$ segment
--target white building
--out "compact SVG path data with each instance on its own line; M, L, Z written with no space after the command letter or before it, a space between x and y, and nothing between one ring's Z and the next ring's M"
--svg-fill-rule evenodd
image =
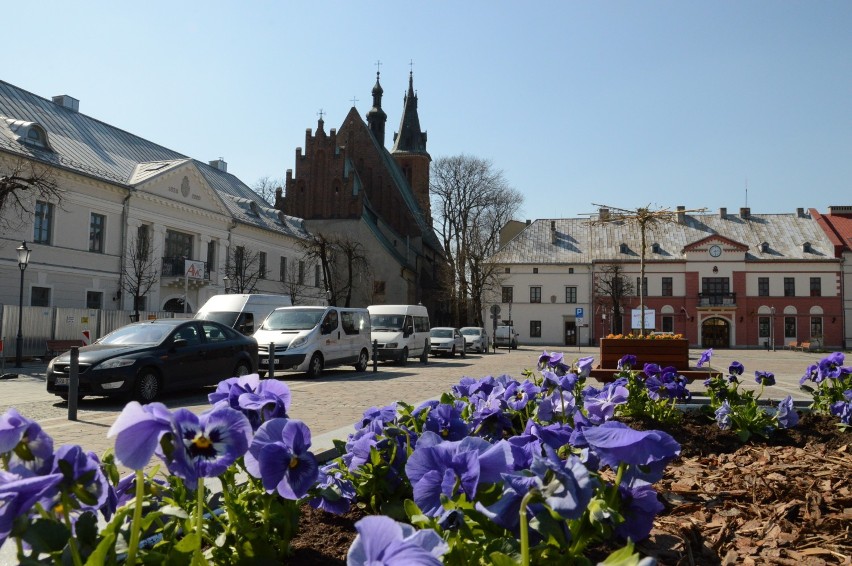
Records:
M296 273L302 286L303 302L317 302L324 299L314 265L299 265L302 252L297 243L308 236L301 220L276 211L234 175L227 173L225 161L200 162L80 113L78 101L65 95L48 100L0 80L0 178L15 171L38 171L57 184L58 197L35 198L30 190L19 192L22 208L16 208L8 198L3 205L0 232L0 304L18 305L20 277L15 250L24 241L33 252L24 276L23 303L28 306L67 307L113 310L134 310L133 299L120 280L133 273L130 263L140 241L147 241L159 279L144 298L140 310L183 311L185 294L187 312L194 312L211 295L225 292L225 266L234 259L230 250L239 248L256 258L261 275L254 292L287 294L286 275ZM184 278L185 259L199 262L198 278Z

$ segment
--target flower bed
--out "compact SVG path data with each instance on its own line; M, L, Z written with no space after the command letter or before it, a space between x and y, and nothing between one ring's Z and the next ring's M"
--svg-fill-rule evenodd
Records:
M310 431L301 422L288 418L289 390L280 382L249 376L224 381L210 397L213 408L199 416L182 409L172 412L162 405L129 403L109 432L116 439L115 452L100 459L76 446L57 448L37 424L11 410L0 418L0 501L0 541L15 540L21 561L64 559L74 564L151 563L279 563L292 557L300 512L305 504L339 514L356 507L369 514L354 524L358 534L347 552L349 564L531 564L579 564L600 560L637 565L641 553L655 555L647 544L666 521L661 511L687 507L699 523L708 517L720 529L706 556L726 547L734 530L748 534L763 526L714 512L733 497L752 498L762 485L775 498L787 483L780 471L761 477L772 461L765 450L763 466L750 471L751 488L734 494L720 472L740 473L746 462L718 456L712 478L670 483L674 470L689 461L673 433L687 422L675 404L691 397L685 380L675 369L646 364L639 372L632 357L622 360L619 378L599 390L584 383L593 362L590 357L566 363L560 354L544 354L539 361L540 374L530 372L518 381L508 376L463 379L440 399L415 407L403 403L369 409L348 439L337 443L341 457L320 468L310 451ZM705 384L712 403L704 417L740 443L785 439L799 419L789 398L767 409L756 403L775 376L755 371L760 393L739 390L744 368L733 363L726 378L712 378ZM778 530L791 520L831 527L841 523L850 504L848 455L837 449L813 475L837 465L803 501L779 509ZM835 416L847 427L852 417L852 370L843 366L843 355L833 355L808 369L802 381L814 391L814 409ZM782 538L772 527L754 540L755 556L775 559L765 548L773 540L786 543L784 558L844 555L851 549L848 528L814 546L811 539ZM154 479L143 472L155 454L169 473ZM697 539L682 531L688 554L704 556L704 548L688 546ZM138 472L119 479L115 459ZM616 419L653 422L652 427L630 427ZM210 493L209 482L221 483L222 490ZM97 529L99 512L110 523ZM816 490L823 500L807 499ZM659 498L655 486L666 487Z

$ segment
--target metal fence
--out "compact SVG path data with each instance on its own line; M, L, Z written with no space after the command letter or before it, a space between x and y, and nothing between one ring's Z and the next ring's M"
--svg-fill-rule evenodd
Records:
M43 357L47 351L46 342L50 340L64 340L83 339L83 331L88 329L91 342L130 322L135 311L124 311L70 308L25 306L22 310L21 324L22 346L22 356L27 359ZM18 305L0 305L0 339L2 339L2 351L0 355L8 360L15 358L19 316ZM140 311L140 320L175 317L174 313L166 311Z

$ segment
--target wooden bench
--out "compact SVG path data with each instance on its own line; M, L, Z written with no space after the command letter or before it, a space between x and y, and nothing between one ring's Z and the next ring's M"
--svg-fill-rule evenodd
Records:
M790 341L785 344L784 348L789 350L793 350L800 349L800 343L796 341Z
M46 351L45 356L47 359L51 359L69 350L73 347L81 347L84 345L82 340L78 340L67 339L65 340L46 340Z
M796 349L797 349L803 352L806 351L810 351L811 346L810 342L800 342L797 347Z

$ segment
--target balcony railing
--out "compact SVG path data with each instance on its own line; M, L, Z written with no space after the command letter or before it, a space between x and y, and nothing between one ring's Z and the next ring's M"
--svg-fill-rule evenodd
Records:
M736 306L736 293L699 293L699 306Z
M189 258L181 257L163 257L161 275L163 277L184 277L185 261ZM204 280L210 280L210 272L208 263L204 262Z

